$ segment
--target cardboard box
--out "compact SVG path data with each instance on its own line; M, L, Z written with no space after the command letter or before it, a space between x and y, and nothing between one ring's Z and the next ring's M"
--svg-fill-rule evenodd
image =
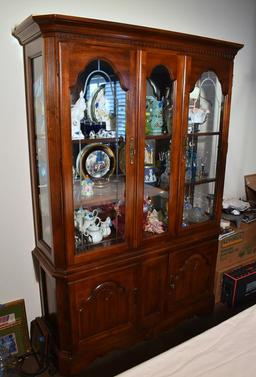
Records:
M244 261L250 259L256 258L256 221L248 224L242 223L235 233L224 239L219 242L216 270L221 271L230 267L237 266L244 264Z
M214 290L215 298L215 303L220 302L221 296L223 273L230 271L236 268L244 266L252 262L256 261L256 221L248 224L242 223L239 228L235 229L235 233L219 242L218 254L217 258L215 278L215 286Z

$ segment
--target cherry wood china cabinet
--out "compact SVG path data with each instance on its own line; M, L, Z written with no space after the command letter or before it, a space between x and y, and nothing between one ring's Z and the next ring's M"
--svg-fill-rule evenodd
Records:
M210 311L214 306L213 287L226 158L234 57L242 45L207 38L124 24L54 14L50 15L31 16L15 28L13 33L24 49L29 144L36 243L33 255L38 267L43 316L54 338L60 374L71 375L80 371L95 359L112 350L126 347L172 326L187 317Z

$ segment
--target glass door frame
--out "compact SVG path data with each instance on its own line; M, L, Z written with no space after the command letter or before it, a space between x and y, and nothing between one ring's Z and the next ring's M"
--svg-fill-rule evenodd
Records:
M179 141L181 137L181 129L179 125L181 124L181 115L183 82L184 56L180 56L173 53L163 51L159 51L149 50L139 51L138 63L139 67L138 72L138 87L137 91L138 101L137 127L138 131L138 155L137 188L137 195L136 234L137 246L144 245L149 245L153 242L164 240L175 236L176 230L176 219L178 188L179 164L176 160L180 153L180 145ZM144 160L145 146L146 106L146 83L154 68L160 65L166 67L170 75L171 80L173 80L173 109L172 132L172 138L170 158L170 164L171 164L168 197L168 214L172 214L169 218L167 231L160 234L153 234L147 238L143 238L143 230L142 226L143 222L144 185Z
M134 51L122 48L115 48L115 54L113 54L113 49L110 47L90 46L87 42L75 41L61 42L60 65L60 115L62 151L62 167L64 218L65 224L67 264L82 263L83 261L93 260L110 254L123 252L133 247L133 226L126 226L125 233L125 238L123 242L113 245L96 248L89 252L86 252L76 255L74 241L75 230L74 223L73 187L72 160L72 134L71 130L70 89L76 82L77 77L91 61L99 59L104 60L110 64L120 79L121 86L127 90L127 127L126 166L127 170L126 175L126 188L125 192L126 200L126 220L127 224L132 224L132 210L134 206L134 176L135 164L130 164L128 152L130 140L135 140L135 113L131 111L134 101L135 82L134 81L135 60Z
M177 228L177 232L180 234L192 233L194 229L201 230L212 229L214 233L219 231L219 225L222 207L222 198L224 183L225 166L227 150L227 142L223 142L228 139L228 126L231 101L231 97L229 94L231 91L231 85L232 81L230 75L233 68L233 62L225 59L207 58L186 57L184 92L182 123L181 145L182 145L180 157L181 165L181 173L179 179L179 190ZM222 89L223 101L223 105L219 130L219 139L217 155L215 190L215 202L213 210L214 215L213 218L205 222L191 224L189 227L182 227L183 217L183 212L185 185L186 157L186 143L188 132L188 120L189 98L190 94L193 90L197 81L198 81L203 73L209 71L214 72L219 80Z

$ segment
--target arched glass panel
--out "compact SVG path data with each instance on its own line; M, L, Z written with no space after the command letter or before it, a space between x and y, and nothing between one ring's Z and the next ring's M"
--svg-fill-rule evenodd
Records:
M100 247L120 242L124 239L125 227L125 187L126 183L125 168L126 122L126 92L122 89L120 82L111 65L107 62L98 59L91 62L79 76L75 87L71 89L71 123L73 150L73 176L75 243L77 253L88 251Z
M215 73L211 71L203 73L190 94L189 103L188 124L186 140L186 152L185 191L183 217L183 227L188 226L194 223L204 222L214 217L215 195L217 174L218 156L218 149L222 116L222 110L224 102L224 97L222 93L221 85Z
M145 132L144 155L144 195L143 218L143 225L144 237L149 237L150 235L163 233L167 231L168 225L168 203L170 183L170 173L172 126L173 104L173 84L169 72L166 67L162 65L158 65L153 70L151 74L147 79L146 102L146 117Z

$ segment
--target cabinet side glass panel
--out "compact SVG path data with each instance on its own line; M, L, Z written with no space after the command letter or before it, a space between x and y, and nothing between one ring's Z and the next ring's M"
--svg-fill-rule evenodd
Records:
M184 192L183 227L187 227L194 223L204 222L214 218L215 195L217 175L218 159L218 151L224 99L222 92L221 85L215 73L211 71L203 73L190 94L187 133L185 143L185 188Z
M104 60L96 59L89 64L78 76L77 82L71 90L71 122L73 161L73 192L74 210L75 244L76 252L81 253L94 250L105 246L123 242L125 235L125 202L126 168L125 152L126 148L126 91L122 89L119 79L110 64Z
M33 94L34 117L36 152L38 187L39 208L41 224L41 239L50 246L52 245L52 234L50 214L49 184L48 175L48 161L47 140L45 119L44 112L44 98L43 75L43 70L42 55L32 59Z
M170 184L170 173L172 126L173 96L173 84L169 72L165 66L159 65L154 68L146 83L146 118L145 131L144 154L144 193L143 216L143 233L144 237L148 237L154 234L158 234L166 232L168 227L168 203Z

